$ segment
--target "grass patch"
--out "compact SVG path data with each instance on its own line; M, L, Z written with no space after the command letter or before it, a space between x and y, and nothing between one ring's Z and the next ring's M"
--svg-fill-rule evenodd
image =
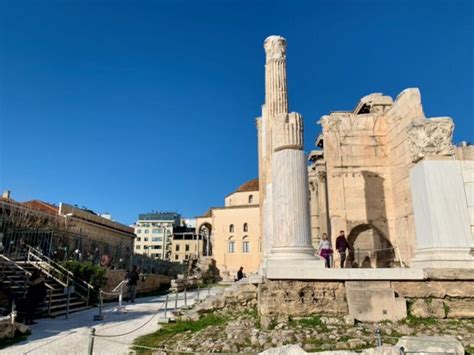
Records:
M213 314L208 314L197 321L179 321L175 323L164 324L159 330L153 333L139 337L134 340L134 344L148 347L159 348L162 343L165 342L178 334L186 332L194 333L202 330L210 326L219 326L224 324L228 321L224 317ZM133 350L143 354L150 351L137 347L133 347Z
M325 331L327 330L327 326L322 322L320 316L316 315L313 315L313 316L305 318L293 320L291 320L289 324L293 327L298 326L298 325L304 328L318 328L324 331Z
M243 315L254 320L256 329L260 329L261 328L261 324L260 319L257 308L256 307L252 307L254 308L245 309L243 313Z
M438 324L438 320L434 318L426 318L416 317L412 315L409 315L405 320L405 322L406 324L411 326L428 325L434 325Z
M447 317L450 311L450 307L445 303L443 303L443 306L446 317Z
M351 340L351 337L346 335L342 335L344 336L339 337L338 341L341 342L347 342L350 338Z
M30 333L22 335L18 336L17 336L12 339L9 338L5 339L0 339L0 349L4 349L10 346L18 343L24 340L26 340L31 333Z

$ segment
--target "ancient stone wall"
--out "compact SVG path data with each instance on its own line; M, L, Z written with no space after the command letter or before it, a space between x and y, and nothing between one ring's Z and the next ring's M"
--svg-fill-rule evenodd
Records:
M349 241L354 246L355 254L350 256L352 266L360 266L363 257L369 257L368 265L375 267L384 267L410 263L416 246L413 210L409 173L414 164L421 159L437 160L442 159L453 159L455 150L452 144L453 122L449 117L426 119L424 114L419 89L405 89L393 103L392 98L376 93L362 98L354 110L347 112L334 112L321 118L323 132L316 144L323 148L323 156L317 156L310 168L310 183L316 181L315 174L311 174L311 170L321 170L327 174L327 207L322 203L312 201L312 220L318 222L319 233L320 216L327 210L330 224L326 229L330 232L333 245L340 230L344 230ZM373 253L377 249L384 249L394 248L389 252Z
M309 316L313 314L342 317L350 314L347 296L347 281L267 281L258 287L258 306L259 314L263 317L274 319ZM472 282L472 275L468 275L467 279L447 280L442 278L413 281L386 281L387 285L395 294L396 300L406 300L407 304L408 314L416 317L429 318L474 318L474 282ZM376 287L381 281L365 281L368 289ZM369 303L367 303L367 312L371 312ZM381 299L379 303L385 303L388 301ZM377 310L381 313L383 305Z
M144 293L154 291L165 288L169 288L171 281L171 277L162 275L151 274L141 275L140 279L137 285L137 293ZM125 279L126 274L126 270L107 270L106 278L107 278L106 284L102 290L106 292L111 292L119 283Z

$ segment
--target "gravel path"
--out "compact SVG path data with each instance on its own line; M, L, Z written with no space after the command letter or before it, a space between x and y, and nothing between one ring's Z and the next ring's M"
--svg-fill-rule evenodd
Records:
M94 321L93 316L99 313L97 308L71 314L67 321L64 316L53 319L47 318L38 320L38 324L31 326L32 333L27 340L2 350L0 354L62 355L79 355L87 354L90 329L94 326L98 335L109 335L125 333L138 328L150 319L164 303L166 295L143 298L137 298L137 304L125 304L125 309L121 311L117 310L117 304L108 304L103 311L104 321ZM131 344L136 337L156 331L159 327L157 319L165 314L162 309L155 318L139 329L130 334L111 338L95 338L94 349L94 355L105 354L128 354L130 346L124 344ZM194 304L196 297L196 291L187 292L188 304ZM169 308L174 307L174 295L170 295ZM178 300L178 308L184 306L184 300ZM211 294L219 293L219 289L211 289ZM201 291L200 299L208 293ZM111 340L124 343L120 344L106 340ZM178 297L184 298L183 292Z

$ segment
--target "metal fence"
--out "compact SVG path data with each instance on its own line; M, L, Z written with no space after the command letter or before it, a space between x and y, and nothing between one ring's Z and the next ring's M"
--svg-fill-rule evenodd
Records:
M32 246L46 256L58 263L70 260L82 261L114 269L129 269L134 265L140 268L141 273L173 276L184 273L186 269L185 265L164 260L154 259L146 255L133 255L130 245L125 245L124 241L117 241L116 245L99 240L93 239L87 236L55 229L18 229L6 223L0 223L0 241L3 246L2 254L13 260L27 260L28 246Z

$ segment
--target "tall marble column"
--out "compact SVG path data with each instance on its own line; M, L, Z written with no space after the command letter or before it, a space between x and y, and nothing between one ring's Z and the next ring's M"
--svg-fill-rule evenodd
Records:
M271 130L267 138L271 137L271 146L266 148L270 150L271 194L271 252L267 254L266 275L270 278L291 278L292 272L296 278L299 270L288 271L299 261L308 261L305 266L312 267L319 267L323 265L315 255L315 251L312 246L311 239L308 187L308 176L306 158L303 148L303 123L302 116L297 113L288 113L288 99L286 75L286 40L279 36L270 36L265 41L266 63L264 124L266 118ZM264 210L264 223L269 214Z
M262 224L261 222L262 244L262 268L263 274L265 269L267 260L272 248L273 224L272 189L272 157L273 153L272 132L273 122L276 115L288 112L287 84L286 77L286 41L283 37L277 36L270 36L265 40L264 45L265 52L267 53L265 67L265 103L262 107L262 112L260 134L259 140L261 144L259 164L260 193Z

